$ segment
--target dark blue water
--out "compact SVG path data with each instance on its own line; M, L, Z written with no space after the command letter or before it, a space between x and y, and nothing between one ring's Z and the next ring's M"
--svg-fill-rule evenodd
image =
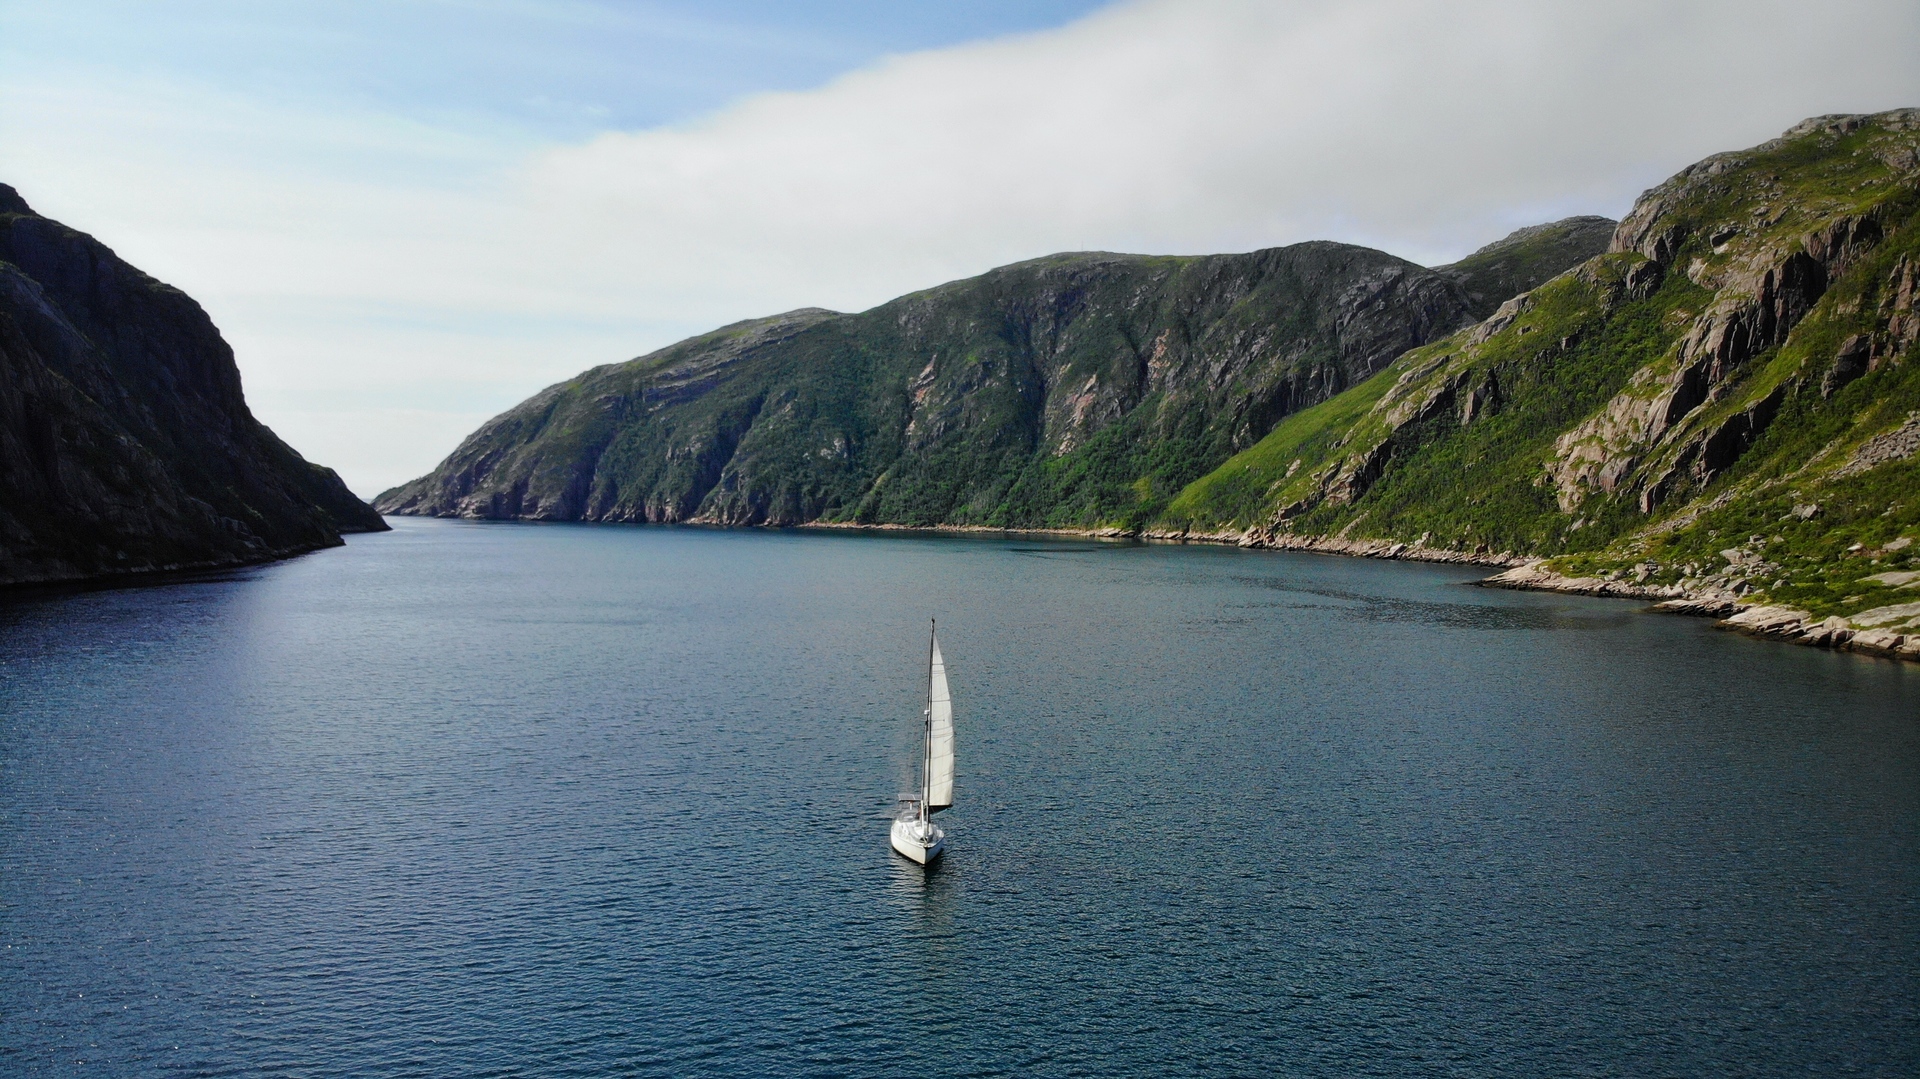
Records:
M1209 548L402 521L396 533L224 579L12 602L0 608L0 1067L8 1075L1621 1075L1914 1075L1920 1067L1920 667L1751 641L1618 602L1477 590L1458 569ZM938 614L959 708L959 779L946 860L928 873L888 853L885 822L917 737L927 616Z

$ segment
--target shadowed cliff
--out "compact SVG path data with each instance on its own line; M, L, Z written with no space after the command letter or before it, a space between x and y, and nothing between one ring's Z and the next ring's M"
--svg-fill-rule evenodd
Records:
M91 237L36 214L12 188L0 184L0 584L62 581L254 562L339 544L341 531L381 531L388 527L329 470L307 462L250 415L231 350L193 299L131 267Z

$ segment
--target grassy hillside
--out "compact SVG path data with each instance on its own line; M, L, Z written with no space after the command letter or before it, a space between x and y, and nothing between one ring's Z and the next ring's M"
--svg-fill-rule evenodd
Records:
M1074 253L1035 260L904 297L858 315L806 310L722 328L627 363L598 368L545 391L482 427L432 474L384 494L375 503L385 512L490 517L792 524L806 521L1135 528L1155 519L1182 488L1265 436L1278 420L1362 382L1407 349L1451 332L1483 314L1470 294L1502 273L1535 283L1575 262L1564 223L1520 233L1455 266L1430 271L1380 252L1328 242L1242 254L1186 258Z
M1489 320L1407 353L1367 382L1295 416L1182 491L1155 522L1164 531L1245 532L1253 543L1311 538L1381 539L1461 552L1540 554L1566 574L1795 606L1816 616L1859 616L1920 599L1907 577L1920 531L1920 366L1914 352L1920 333L1920 113L1908 110L1871 116L1817 118L1754 150L1715 156L1648 192L1616 231L1610 251L1507 303Z
M1375 251L1333 244L1307 244L1243 255L1176 259L1098 254L1054 256L908 296L856 316L806 310L732 326L624 364L600 368L544 392L482 428L433 474L379 499L389 511L608 520L701 520L745 524L826 520L1027 525L1086 524L1146 516L1187 483L1267 432L1275 418L1362 381L1402 351L1472 320L1460 288L1435 273Z

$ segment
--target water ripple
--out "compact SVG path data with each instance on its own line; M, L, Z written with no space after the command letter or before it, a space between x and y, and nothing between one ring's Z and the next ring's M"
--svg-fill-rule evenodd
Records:
M1213 548L401 521L399 531L282 565L158 588L23 598L0 611L0 1073L149 1076L1158 1075L1914 1074L1920 1071L1920 679L1901 665L1757 643L1607 601L1465 590L1471 570ZM926 870L887 853L884 822L913 750L926 616L938 613L960 703L961 773L949 856Z

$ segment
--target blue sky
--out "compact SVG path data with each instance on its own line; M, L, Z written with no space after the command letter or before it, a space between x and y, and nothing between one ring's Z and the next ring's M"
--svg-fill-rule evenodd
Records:
M185 84L271 103L395 114L425 124L556 139L582 138L600 130L656 127L709 112L752 92L806 89L883 56L1058 26L1102 5L1088 0L999 0L971 3L900 0L828 3L704 2L614 2L522 0L224 0L64 0L0 3L0 57L16 75L88 73L111 80L134 78Z
M1608 0L1126 0L1120 3L592 3L575 0L258 2L0 1L0 174L42 212L98 236L135 264L199 298L235 347L252 408L294 446L366 495L424 472L483 420L551 382L734 320L809 305L855 311L910 290L1062 249L1200 253L1331 238L1370 245L1428 264L1456 257L1517 227L1574 213L1624 214L1642 189L1708 153L1755 144L1810 114L1920 105L1920 7L1909 0Z

